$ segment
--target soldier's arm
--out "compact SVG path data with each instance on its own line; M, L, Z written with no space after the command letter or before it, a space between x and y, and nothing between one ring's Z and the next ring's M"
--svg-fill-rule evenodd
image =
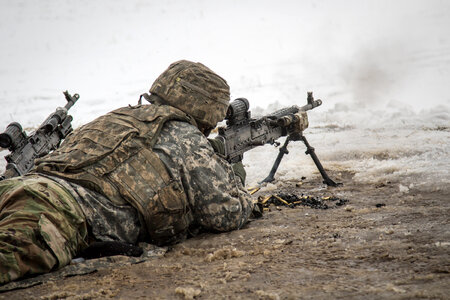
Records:
M175 178L179 176L182 181L184 189L188 197L189 204L192 209L196 223L205 229L213 231L227 231L240 228L246 223L252 211L254 205L250 196L243 185L240 177L235 174L232 166L215 152L204 135L195 127L184 122L170 121L163 129L158 141L153 150L157 152ZM240 173L238 165L235 165L236 173Z
M253 209L253 200L244 187L243 183L245 179L245 171L241 163L231 165L217 154L204 136L198 135L194 144L192 145L196 145L191 154L187 159L187 167L190 179L191 195L190 199L192 208L197 222L205 229L216 231L226 231L238 229L246 223Z
M212 147L215 153L219 155L220 157L224 157L225 155L225 149L224 145L222 141L218 139L212 139L208 138L208 141ZM242 161L240 161L240 162L232 164L232 167L235 174L236 175L240 178L243 185L245 186L246 172L242 163Z

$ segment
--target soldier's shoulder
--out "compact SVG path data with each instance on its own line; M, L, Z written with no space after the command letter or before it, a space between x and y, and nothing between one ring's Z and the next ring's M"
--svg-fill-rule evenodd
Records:
M204 149L210 146L205 136L193 125L186 122L175 120L167 121L162 129L154 148L154 150L163 150L158 152L163 155L169 155L171 160L177 160L180 164L184 163L185 159L200 152Z
M169 135L180 139L191 140L206 140L206 137L201 133L197 127L187 122L176 120L171 120L166 123L163 130L160 134Z

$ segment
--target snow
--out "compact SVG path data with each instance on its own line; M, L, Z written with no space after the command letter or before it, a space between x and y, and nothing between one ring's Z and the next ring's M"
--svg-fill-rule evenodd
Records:
M450 181L450 34L450 1L375 1L303 1L197 0L145 1L141 0L113 1L100 0L58 1L45 0L33 1L0 0L0 131L13 121L18 121L29 130L36 127L58 106L65 105L62 90L80 94L80 99L71 111L75 128L117 107L136 103L139 95L147 91L154 79L173 61L187 59L202 62L227 79L232 91L232 98L245 97L249 99L253 115L257 116L288 105L303 105L306 101L306 92L312 90L316 98L322 98L323 105L309 112L310 127L304 132L325 167L337 172L347 170L355 173L354 180L362 182L399 182L399 190L407 192L410 186L425 188L448 188ZM284 159L275 178L283 180L299 180L303 176L317 176L317 171L300 141L289 145L290 153ZM245 155L249 186L266 177L278 152L273 146L268 145L251 151ZM0 169L4 169L5 163L2 159Z

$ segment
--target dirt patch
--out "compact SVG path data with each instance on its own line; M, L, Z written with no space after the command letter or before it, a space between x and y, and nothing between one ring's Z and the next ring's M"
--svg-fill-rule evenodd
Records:
M323 199L345 199L349 201L341 206L332 206L328 209L316 209L306 206L292 207L271 205L262 218L252 221L241 230L222 234L203 234L175 246L162 257L138 264L113 268L86 275L67 278L22 290L13 291L0 294L0 299L191 299L288 299L311 298L328 299L332 298L399 299L423 298L446 299L450 293L450 271L449 188L428 192L412 189L400 193L398 183L386 182L382 184L372 185L355 183L350 173L341 173L339 181L344 183L343 187L327 188L318 178L286 183L269 194L306 195ZM269 192L260 191L255 196L268 197Z

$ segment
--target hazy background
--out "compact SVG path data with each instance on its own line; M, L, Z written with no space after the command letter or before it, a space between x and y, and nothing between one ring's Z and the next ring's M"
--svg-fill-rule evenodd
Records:
M226 1L146 1L140 0L114 1L106 0L48 1L0 0L0 103L39 101L42 106L47 104L46 98L63 102L60 93L64 89L81 94L81 99L76 109L102 113L121 105L136 101L137 96L148 89L152 81L172 62L181 58L203 62L229 81L233 97L246 96L251 100L253 108L258 105L264 108L274 100L282 105L305 101L306 90L312 90L325 101L325 109L333 108L336 103L349 103L364 106L384 106L389 102L399 102L410 105L415 111L437 105L450 103L450 1L377 0L369 1L263 1L230 0ZM2 123L11 121L17 114L17 107L2 107ZM107 105L95 103L109 98ZM81 115L76 118L82 123L86 117Z
M63 90L80 93L81 99L71 110L75 127L115 108L137 102L139 94L146 92L155 78L173 61L187 59L202 62L224 77L231 86L232 98L247 96L255 113L294 104L303 105L309 90L324 101L323 106L310 113L311 139L324 161L335 168L352 169L362 178L384 179L389 175L449 183L450 63L450 1L374 0L275 1L251 0L208 1L194 0L150 1L136 0L118 1L104 0L50 1L0 0L0 132L12 121L18 121L28 128L36 128L55 107L64 105ZM277 153L265 147L245 157L252 181L253 171L271 167L261 163L271 159ZM281 166L280 175L288 179L298 177L299 168L308 174L315 172L308 158L303 158L303 148L299 146L299 157L291 167Z

